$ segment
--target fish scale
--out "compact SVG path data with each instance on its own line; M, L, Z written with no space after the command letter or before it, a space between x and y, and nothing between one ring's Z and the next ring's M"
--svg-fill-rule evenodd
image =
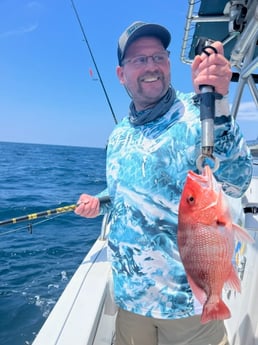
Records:
M209 166L206 165L201 176L191 171L188 173L180 201L179 208L178 235L178 243L180 256L186 272L189 284L195 296L203 306L201 318L201 323L206 323L212 320L226 319L231 317L230 311L222 299L222 290L225 283L237 292L241 291L240 281L232 262L236 237L246 242L253 242L252 237L242 228L232 222L229 208L227 204L226 198L220 186L216 181Z

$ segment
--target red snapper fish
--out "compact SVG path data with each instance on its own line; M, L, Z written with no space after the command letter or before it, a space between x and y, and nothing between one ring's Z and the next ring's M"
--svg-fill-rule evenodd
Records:
M226 198L220 186L215 179L209 166L204 167L202 175L189 171L186 180L179 205L178 242L180 256L186 272L189 284L195 296L203 306L201 318L201 323L206 323L211 320L223 320L231 317L230 311L222 299L222 291L224 284L238 292L241 292L241 287L240 280L232 262L235 245L235 239L246 242L253 242L253 238L247 233L247 231L238 225L233 223L232 220Z

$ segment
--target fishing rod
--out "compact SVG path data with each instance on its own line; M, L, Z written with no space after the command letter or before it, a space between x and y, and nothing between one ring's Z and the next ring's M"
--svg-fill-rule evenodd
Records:
M75 208L79 205L77 204L71 204L73 205L68 205L61 207L56 208L54 209L46 210L41 212L28 214L23 216L0 221L0 226L11 224L15 224L23 221L27 221L37 219L41 217L49 216L54 214L58 214L65 213L75 210ZM109 196L99 197L100 204L104 204L109 202L110 200Z
M90 46L88 41L81 21L73 0L71 0L72 6L74 11L80 27L86 44L87 46L93 62L98 76L103 90L107 101L113 117L115 124L119 123L118 122L114 112L110 101L105 87L99 71L94 57Z

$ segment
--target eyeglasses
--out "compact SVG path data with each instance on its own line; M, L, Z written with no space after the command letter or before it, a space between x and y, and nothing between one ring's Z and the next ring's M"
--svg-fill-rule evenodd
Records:
M160 65L165 64L170 54L170 52L166 50L149 56L144 55L140 55L132 58L130 59L126 59L122 62L122 66L123 66L127 64L131 64L133 67L138 68L142 67L146 65L147 65L149 58L152 58L153 63Z

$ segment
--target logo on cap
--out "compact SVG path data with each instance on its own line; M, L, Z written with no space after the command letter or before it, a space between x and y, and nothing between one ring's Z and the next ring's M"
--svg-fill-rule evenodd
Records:
M140 27L144 25L144 23L139 22L137 23L136 23L130 27L129 27L127 31L127 35L129 36Z

